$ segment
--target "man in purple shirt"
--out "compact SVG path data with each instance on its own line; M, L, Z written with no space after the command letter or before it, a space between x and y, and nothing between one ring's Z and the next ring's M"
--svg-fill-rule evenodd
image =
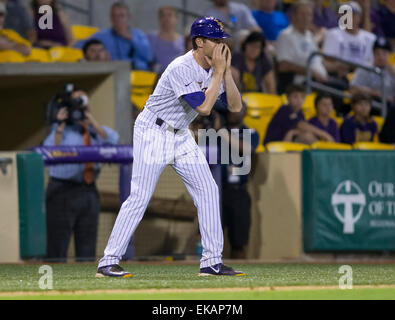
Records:
M353 96L351 101L351 105L354 115L345 119L340 129L341 139L343 143L353 144L357 142L378 142L378 130L377 123L372 119L370 115L371 107L371 100L369 96L362 94L357 94Z
M316 116L310 119L309 123L331 135L336 142L340 142L340 135L337 124L335 120L331 118L331 114L332 114L334 110L333 103L331 96L327 94L318 94L315 100Z
M275 114L269 124L264 141L265 146L268 142L277 141L285 141L302 143L307 144L311 144L315 142L319 139L332 142L334 141L331 135L324 131L306 122L302 109L305 98L305 90L303 86L299 85L291 85L287 88L286 95L287 95L288 105L282 105Z
M159 24L159 30L146 34L149 40L154 53L154 71L161 75L167 67L175 58L184 54L185 48L185 38L177 32L178 14L175 8L168 6L160 8L158 12Z

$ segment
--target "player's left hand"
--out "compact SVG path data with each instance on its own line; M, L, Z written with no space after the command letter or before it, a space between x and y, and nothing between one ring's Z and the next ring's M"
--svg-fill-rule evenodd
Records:
M226 45L225 46L226 63L226 69L230 69L231 64L232 60L232 51L231 53L230 48Z
M231 65L231 61L232 57L230 48L226 45L224 46L226 46L225 51L226 49L225 55L226 53L226 70L229 71L230 71Z

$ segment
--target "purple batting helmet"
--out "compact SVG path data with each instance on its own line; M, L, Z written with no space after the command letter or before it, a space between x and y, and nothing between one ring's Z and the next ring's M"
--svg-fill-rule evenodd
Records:
M195 20L191 27L190 37L193 39L197 37L202 37L214 39L221 39L232 38L229 34L224 31L224 26L222 22L218 19L213 17L203 17Z

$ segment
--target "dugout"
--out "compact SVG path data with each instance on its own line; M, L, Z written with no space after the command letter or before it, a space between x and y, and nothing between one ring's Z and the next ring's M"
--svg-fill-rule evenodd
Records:
M120 143L130 143L132 111L130 100L130 73L129 64L125 62L99 63L82 63L46 63L0 64L0 86L1 106L0 129L0 151L23 150L30 147L40 145L46 134L45 119L46 103L57 93L63 91L66 83L74 83L76 87L88 92L93 115L99 122L113 128L120 133Z
M26 179L25 184L19 175L18 164L22 164L23 156L21 152L29 148L40 145L46 135L45 112L47 103L57 93L63 91L65 83L74 83L76 87L87 92L90 98L91 111L97 120L101 123L117 130L120 135L119 143L129 144L131 140L132 126L132 111L130 99L130 67L127 62L95 63L82 63L14 63L0 64L0 94L1 98L0 129L0 151L2 159L11 159L12 163L7 165L7 172L0 173L1 209L1 245L0 250L4 262L17 262L24 253L24 247L19 245L20 235L19 215L23 209L19 207L23 202L23 197L29 197L32 187L29 183L33 180ZM107 167L103 178L100 183L104 191L118 192L118 166ZM105 225L111 224L113 219L111 215L104 215ZM46 186L47 176L38 176L40 184ZM26 250L40 255L40 250ZM20 186L25 186L24 191L19 190ZM38 208L39 217L42 210ZM42 163L39 170L43 171Z

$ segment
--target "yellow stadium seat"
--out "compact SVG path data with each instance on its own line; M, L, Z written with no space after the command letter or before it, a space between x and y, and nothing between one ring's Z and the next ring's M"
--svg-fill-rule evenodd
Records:
M26 59L23 55L18 52L11 50L1 50L0 53L0 63L22 63L26 61Z
M251 92L242 94L242 98L247 107L247 115L254 117L267 116L272 116L277 110L281 106L282 102L281 97L276 95L260 93L261 92Z
M351 82L354 77L355 73L356 72L350 72L352 73L348 73L346 77L347 77L348 81Z
M66 63L71 62L76 62L82 59L83 58L83 54L82 50L74 48L68 47L52 47L54 48L49 49L50 56L52 61L55 62L62 62Z
M395 65L395 53L392 53L390 56L390 60L389 58L390 64L392 64L394 67Z
M384 124L385 120L385 118L380 116L373 116L373 118L377 124L378 128L379 133L380 132Z
M39 62L46 63L51 62L51 58L48 50L37 48L32 48L31 54L27 57L26 56L26 61L29 62Z
M259 135L259 146L263 145L263 141L266 133L267 127L272 117L271 116L267 116L253 117L249 115L245 115L244 122L246 126L255 130Z
M73 38L78 41L80 40L84 40L90 37L100 30L99 29L99 28L89 26L81 25L74 25L73 24L72 29Z
M305 101L302 107L306 120L307 119L314 117L316 115L316 111L314 102L316 97L316 93L313 93L306 96Z
M291 142L271 142L267 144L266 145L266 150L269 152L293 152L297 151L299 152L310 148L310 146L308 145Z
M394 150L394 146L390 144L381 143L375 142L358 142L353 145L354 150L355 149L364 150Z
M338 128L340 128L344 120L344 118L342 117L333 117L333 118L336 122L338 126Z
M133 70L130 75L130 80L132 89L131 94L131 100L134 105L140 110L142 110L145 104L153 90L156 81L157 75L156 73L147 71L143 71Z
M316 149L335 150L350 150L352 149L351 145L342 143L338 143L322 141L318 141L314 143L311 146L312 149Z
M259 145L258 146L255 152L258 153L266 152L265 151L265 147L261 144Z

